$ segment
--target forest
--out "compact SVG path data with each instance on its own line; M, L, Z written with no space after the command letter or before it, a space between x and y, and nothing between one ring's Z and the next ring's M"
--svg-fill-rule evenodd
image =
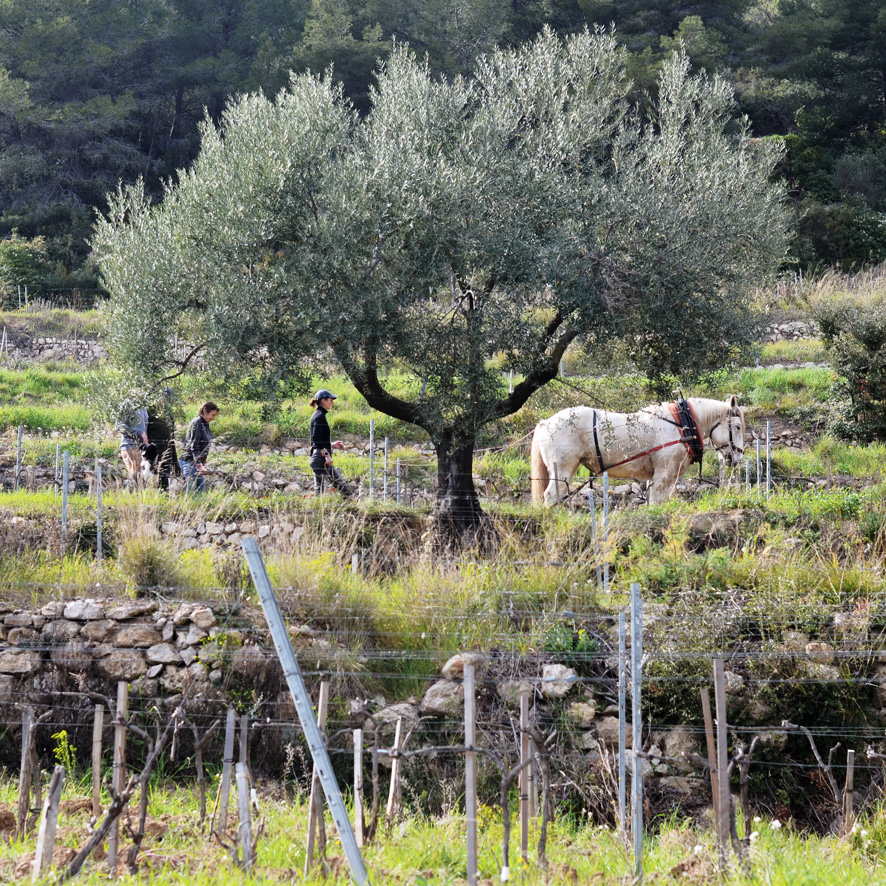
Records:
M886 259L886 9L878 0L462 0L74 0L4 0L0 5L0 238L0 277L8 293L16 283L47 294L100 287L90 248L94 222L118 184L144 179L149 194L160 200L164 185L197 158L203 125L217 126L231 98L259 90L272 97L288 84L291 72L331 70L360 114L371 106L375 71L397 44L407 43L437 76L452 78L470 71L478 55L531 39L547 26L560 35L597 27L612 30L626 49L635 98L653 108L658 73L667 57L682 44L694 69L724 78L734 90L736 117L746 116L752 136L779 141L785 146L777 174L783 177L796 222L787 271L809 273L832 265L847 271Z

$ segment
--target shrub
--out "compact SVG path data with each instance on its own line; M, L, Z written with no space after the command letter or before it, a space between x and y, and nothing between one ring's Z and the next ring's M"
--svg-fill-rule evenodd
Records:
M835 298L813 300L811 306L833 365L839 376L833 387L832 396L836 402L831 424L837 436L863 443L886 440L886 293L850 294Z

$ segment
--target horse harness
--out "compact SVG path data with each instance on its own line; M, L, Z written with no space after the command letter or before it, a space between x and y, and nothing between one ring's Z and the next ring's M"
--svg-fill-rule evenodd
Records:
M598 411L594 408L592 426L598 466L597 474L644 457L659 450L675 445L683 444L690 456L690 464L701 463L704 451L704 443L692 407L686 399L681 399L669 404L673 419L661 415L662 419L680 429L682 435L676 439L651 448L610 465L604 463L598 436ZM729 447L733 445L732 425L730 421L729 426ZM720 424L719 420L711 429L711 431ZM725 447L713 447L718 450Z

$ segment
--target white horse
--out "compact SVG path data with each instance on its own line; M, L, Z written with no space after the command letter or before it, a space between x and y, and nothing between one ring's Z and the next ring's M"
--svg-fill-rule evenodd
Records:
M661 503L670 497L678 479L692 463L700 462L707 439L725 466L737 467L744 456L744 413L733 396L725 401L702 398L693 398L651 405L636 413L624 414L584 407L567 408L539 423L534 432L531 451L531 477L533 501L551 504L561 499L579 466L584 465L594 474L608 473L610 477L652 481L648 495L649 504Z

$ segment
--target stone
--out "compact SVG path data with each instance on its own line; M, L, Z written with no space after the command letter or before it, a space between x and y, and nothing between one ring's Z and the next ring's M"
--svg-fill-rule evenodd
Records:
M562 698L577 684L578 678L575 670L559 663L545 664L542 669L542 676L539 687L541 695L548 698Z
M56 619L61 618L64 612L66 604L64 601L52 601L44 605L40 610L40 614L45 617L51 619Z
M198 628L206 630L217 624L217 620L214 614L210 608L205 606L194 609L191 614L190 619Z
M163 670L164 666L163 664L154 664L147 669L145 676L149 679L154 679L160 676Z
M669 788L677 791L682 794L688 795L692 794L694 787L694 781L683 776L677 776L667 775L659 779L659 784L663 787Z
M180 654L176 648L170 644L166 643L159 643L149 647L146 651L146 659L148 663L159 664L167 664L178 663L182 660Z
M442 667L441 673L444 678L449 679L463 678L465 666L469 664L474 665L476 673L484 667L486 659L482 653L468 652L466 653L459 653L451 657Z
M70 642L60 646L54 646L50 651L50 657L53 662L68 673L77 672L86 672L91 668L95 659L93 651L87 644L80 642Z
M76 621L92 621L101 619L105 617L104 608L92 600L77 600L67 604L64 609L64 618Z
M39 652L32 650L10 648L0 651L0 674L32 674L41 668L41 657Z
M406 731L418 721L419 713L416 706L406 703L397 703L383 708L374 715L375 725L372 720L366 719L363 726L364 732L372 734L377 727L384 734L393 734L398 720L402 720L401 729L401 735L405 735Z
M215 685L221 683L223 676L223 672L219 669L214 669L209 672L209 677L208 675L209 682Z
M185 665L190 665L198 656L197 650L193 647L185 647L180 650L179 654L181 659Z
M501 699L508 707L519 708L521 694L532 694L532 685L527 681L503 681L496 686L496 692Z
M96 669L101 675L110 680L121 681L131 681L145 674L147 669L143 654L135 649L114 649L110 654L96 662Z
M169 521L161 524L161 530L164 534L168 534L173 535L178 533L180 528L179 524Z
M684 726L678 725L669 730L659 738L663 747L665 756L682 760L697 749L694 735ZM690 771L696 767L688 761L684 763L670 764L682 772Z
M817 662L829 665L834 663L834 647L827 643L822 641L813 641L806 644L805 649L806 654L812 658Z
M175 634L175 624L169 619L162 627L161 636L162 642L168 642L172 640Z
M608 747L617 749L619 744L619 719L616 717L606 716L595 719L595 729L598 739ZM629 721L626 725L625 742L627 748L632 748L632 725Z
M37 636L37 632L31 627L16 627L8 631L7 638L7 643L11 646L18 646L31 644Z
M181 546L183 550L193 550L198 549L200 545L199 541L195 538L191 537L187 537L182 540Z
M158 606L157 602L152 600L143 600L124 603L114 607L107 611L106 618L122 621L138 617L148 616L157 610Z
M726 694L736 694L742 691L745 685L745 679L740 675L730 671L724 671L725 685Z
M135 647L146 648L162 642L161 634L151 625L134 624L121 627L114 640L114 644L118 647L129 648Z
M215 536L223 534L224 530L223 524L212 521L205 521L205 533L211 536Z
M593 762L601 758L603 754L603 747L593 732L581 733L576 743L576 746L590 755L585 758L586 762Z
M0 703L6 704L12 702L17 693L15 687L15 679L12 675L0 674Z
M179 632L179 638L177 641L177 646L195 646L208 637L208 633L195 625L191 625L187 633Z
M5 616L3 623L8 627L31 627L33 624L33 620L31 614L26 612L15 612Z
M184 688L183 683L183 678L186 672L183 669L174 667L165 667L164 673L160 680L160 685L166 692L173 693L179 692Z
M196 608L194 604L182 604L173 615L173 623L176 627L180 627L190 621L191 612Z
M267 538L270 534L270 528L267 524L259 526L257 534L259 539Z
M837 682L842 680L842 675L839 668L830 665L815 661L808 661L803 663L807 676L814 680L826 682Z
M99 643L110 642L111 639L118 626L116 621L109 619L101 619L96 621L87 623L80 631L83 637L92 642ZM68 624L74 624L69 621Z
M235 521L225 525L224 532L229 535L238 531L238 525Z
M440 680L433 684L426 692L420 704L419 709L422 714L434 716L456 716L464 713L464 689L463 684L445 680Z
M592 726L594 720L596 715L596 707L594 703L590 702L573 702L567 709L566 714L571 723L580 728L586 729Z

